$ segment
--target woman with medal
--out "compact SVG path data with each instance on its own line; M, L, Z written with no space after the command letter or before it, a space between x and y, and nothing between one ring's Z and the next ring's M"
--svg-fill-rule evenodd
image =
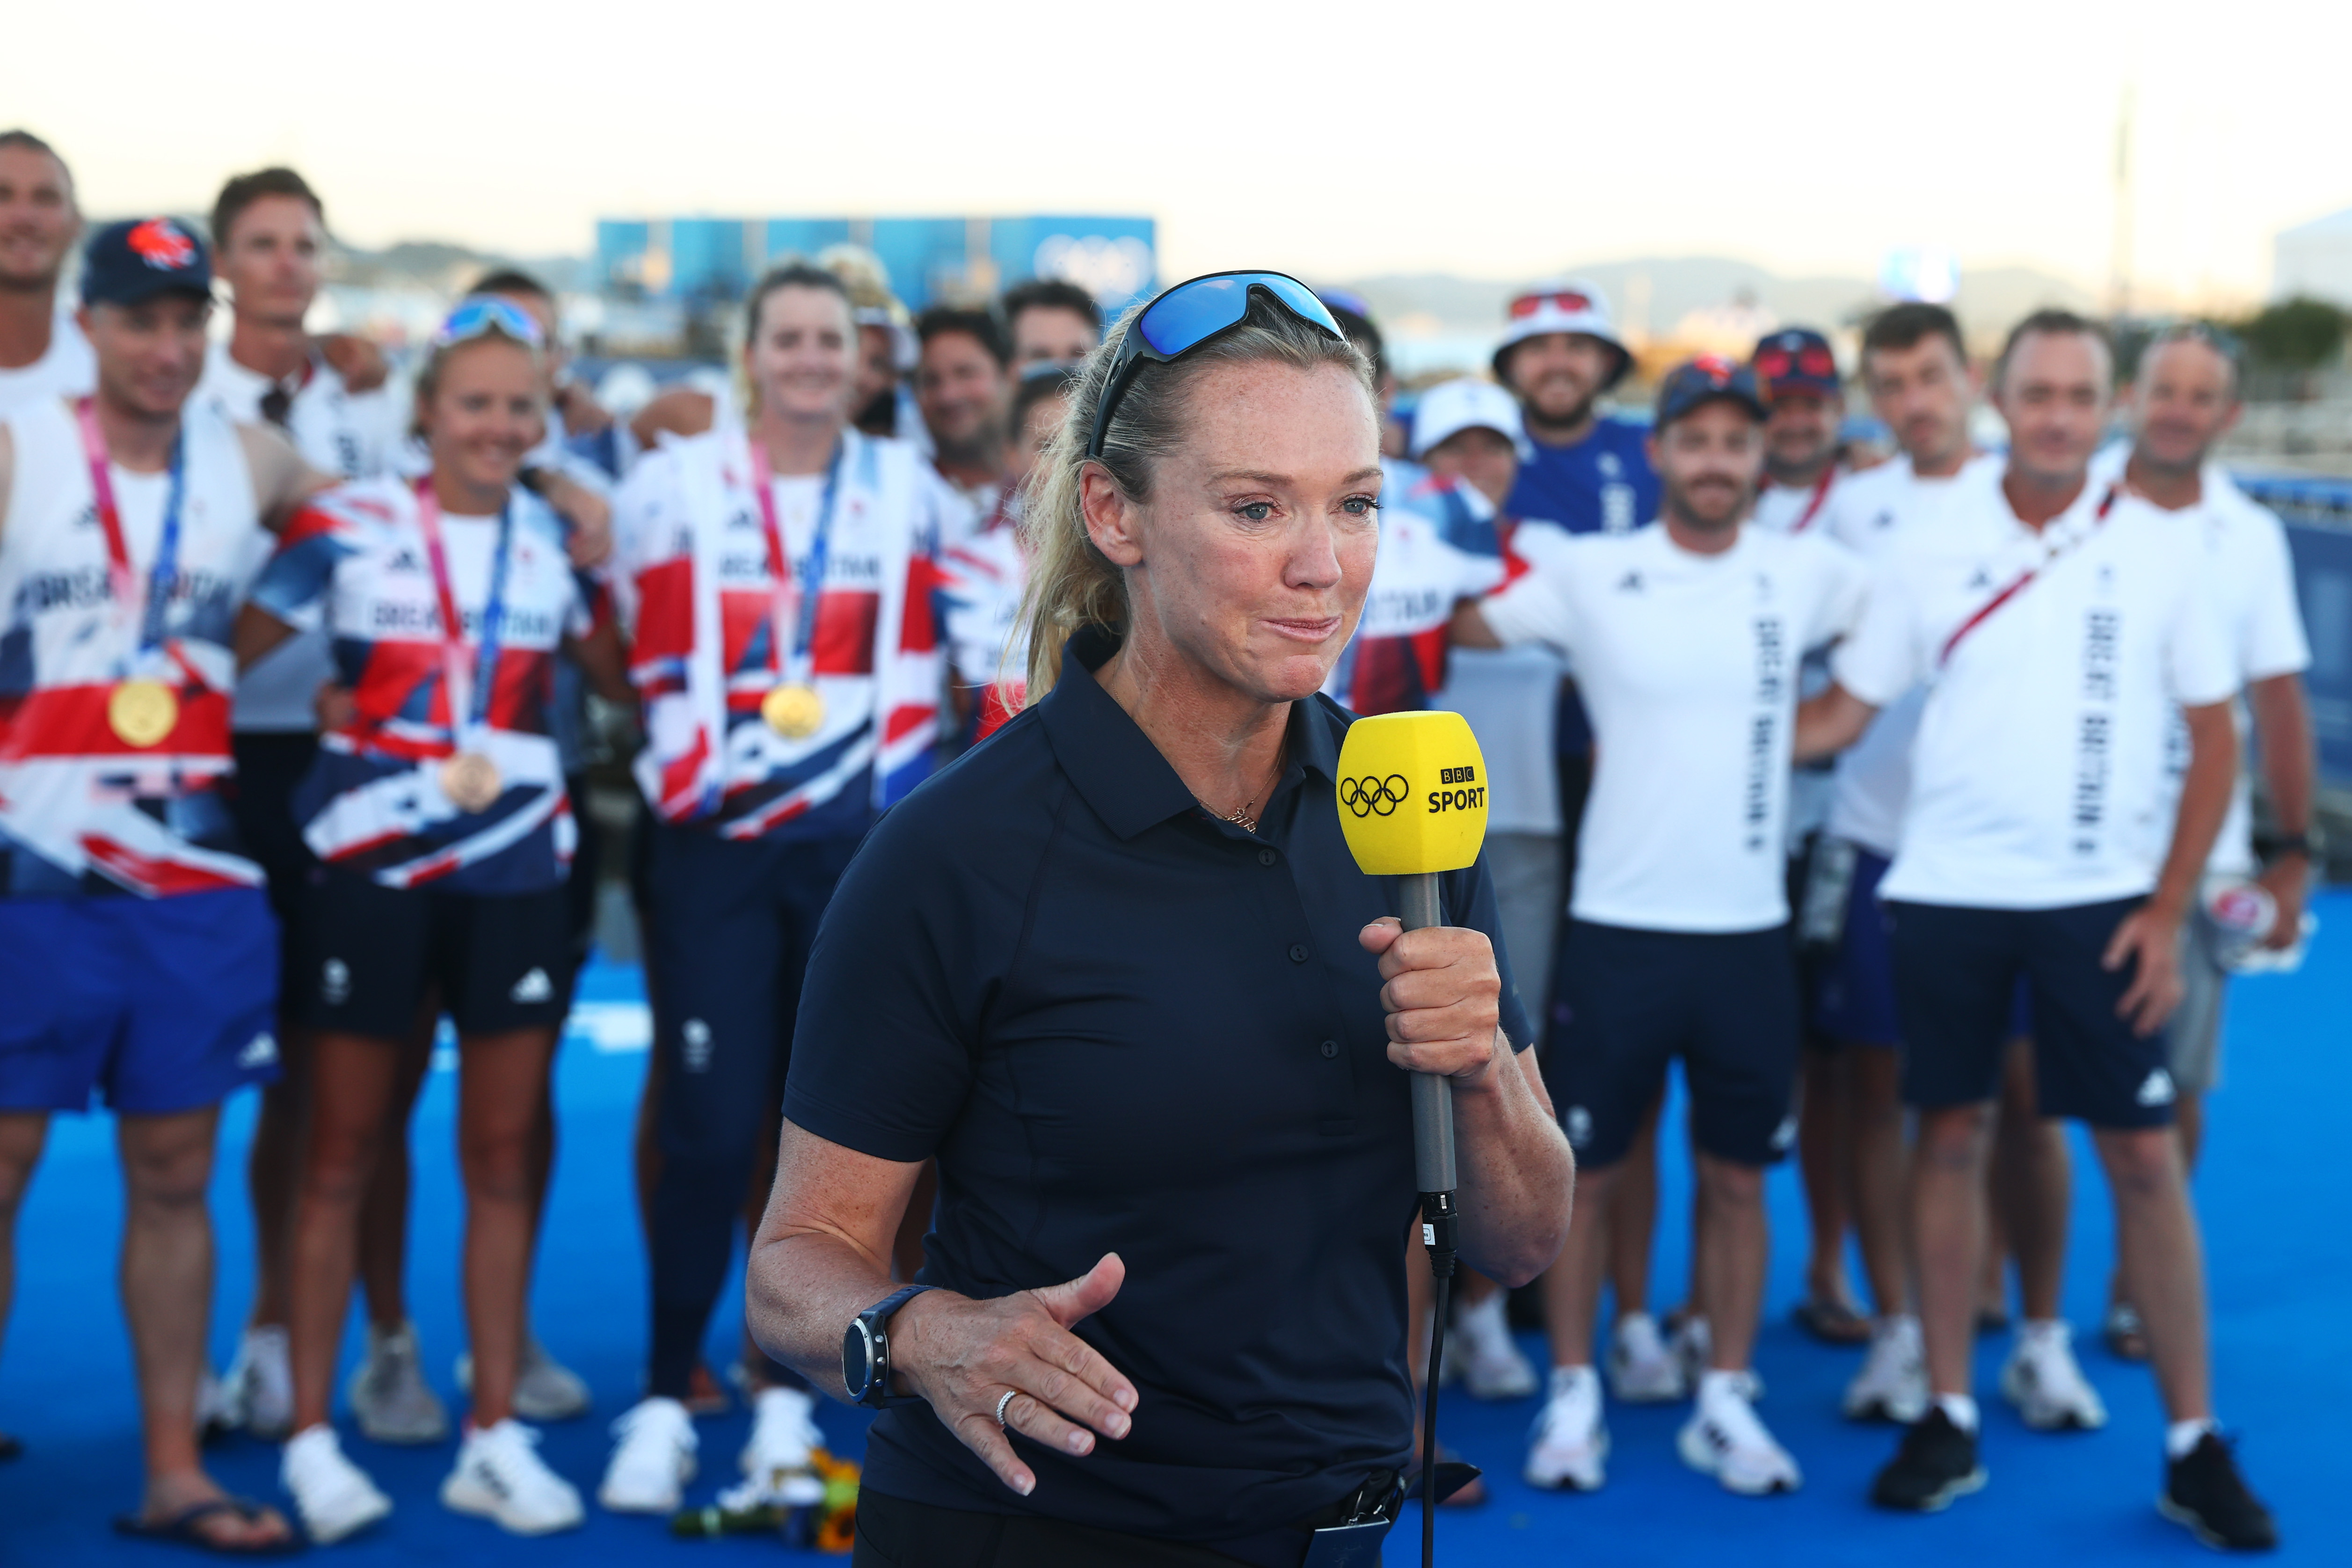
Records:
M616 700L626 695L613 627L593 622L557 517L517 481L546 417L540 329L510 301L479 295L462 302L436 334L416 380L416 423L433 466L421 479L357 480L323 494L297 516L255 587L238 630L238 657L250 663L298 628L327 631L347 699L293 798L307 842L323 865L309 890L289 1005L316 1034L315 1099L292 1248L293 1436L285 1451L283 1478L314 1541L337 1541L388 1512L392 1503L341 1451L329 1419L334 1370L350 1300L362 1199L394 1118L404 1051L420 1032L419 1005L451 1016L460 1042L459 1152L468 1206L463 1277L474 1367L471 1424L441 1500L521 1534L571 1528L582 1519L578 1493L537 1458L535 1434L513 1418L533 1223L530 1149L564 1001L570 956L564 874L577 836L549 721L555 658L567 647Z
M647 1206L651 1293L647 1397L623 1418L599 1500L615 1510L667 1513L677 1506L697 1444L687 1407L700 1345L730 1260L736 1224L772 1139L800 987L818 921L852 853L880 811L926 775L937 738L944 663L934 608L939 542L968 531L969 510L908 443L864 436L849 425L859 333L845 285L821 268L791 265L771 271L749 294L741 366L747 419L662 445L635 467L615 501L616 583L648 740L635 770L651 811L643 913L656 1043L640 1127L657 1165ZM733 1506L814 1500L813 1399L799 1375L753 1351L745 1360L756 1417Z

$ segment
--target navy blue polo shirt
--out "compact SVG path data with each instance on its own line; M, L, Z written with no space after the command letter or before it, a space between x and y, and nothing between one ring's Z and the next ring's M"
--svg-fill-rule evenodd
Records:
M1412 1400L1405 1357L1405 1240L1415 1205L1408 1076L1388 1062L1377 964L1356 940L1366 922L1398 910L1395 880L1363 875L1342 841L1333 786L1348 712L1322 696L1293 705L1285 772L1255 836L1204 812L1163 756L1091 675L1112 649L1098 631L1075 639L1052 694L911 794L881 820L847 869L818 932L798 1017L784 1110L795 1125L840 1145L898 1163L938 1156L941 1185L922 1281L982 1299L1072 1279L1116 1250L1129 1271L1119 1296L1076 1331L1135 1383L1139 1398L1130 1436L1079 1458L1015 1437L1039 1484L1026 1500L1007 1489L921 1403L885 1411L874 1423L864 1479L879 1493L938 1506L1053 1519L1208 1545L1265 1568L1297 1568L1306 1540L1293 1526L1409 1457ZM1492 882L1483 863L1444 879L1447 918L1494 937L1505 983L1501 1025L1515 1045L1533 1037L1501 949Z

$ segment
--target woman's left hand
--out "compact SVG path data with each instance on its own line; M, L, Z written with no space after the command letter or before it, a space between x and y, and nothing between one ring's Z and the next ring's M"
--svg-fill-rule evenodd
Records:
M1498 1052L1500 979L1491 942L1482 931L1465 928L1434 927L1406 932L1395 917L1384 917L1362 929L1359 940L1366 950L1378 955L1391 1061L1404 1069L1449 1077L1460 1087L1475 1087L1486 1079Z

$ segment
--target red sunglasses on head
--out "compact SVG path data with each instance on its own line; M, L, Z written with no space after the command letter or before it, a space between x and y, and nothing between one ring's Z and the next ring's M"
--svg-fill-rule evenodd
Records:
M1509 317L1514 320L1521 320L1537 314L1548 305L1568 313L1583 313L1593 310L1591 300L1584 294L1574 292L1557 292L1523 295L1514 300L1509 306Z
M1811 379L1832 380L1837 378L1833 356L1824 348L1810 345L1792 354L1787 350L1776 347L1767 349L1757 354L1753 368L1769 383L1789 378L1792 372Z

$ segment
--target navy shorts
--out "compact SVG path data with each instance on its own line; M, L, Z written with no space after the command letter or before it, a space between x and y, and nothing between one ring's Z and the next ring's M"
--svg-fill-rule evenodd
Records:
M306 887L288 1014L310 1028L394 1042L411 1039L424 998L435 994L460 1035L487 1035L527 1028L561 1026L568 1004L572 962L569 895L564 884L517 895L478 895L425 888L394 889L352 872L322 868Z
M1756 1167L1777 1162L1793 1140L1792 1094L1800 1051L1797 985L1787 927L1737 933L1692 933L1635 930L1572 920L1563 935L1559 971L1562 1008L1557 1016L1550 1085L1570 1142L1585 1166L1602 1169L1623 1159L1649 1108L1662 1092L1670 1059L1681 1056L1692 1101L1694 1139L1701 1152Z
M274 1023L278 981L278 924L261 889L232 888L151 899L130 896L0 899L0 1110L87 1110L96 1090L117 1114L171 1114L215 1105L241 1086L274 1081L279 1072Z
M2167 1036L2138 1037L2116 1011L2132 972L2107 972L2100 961L2116 928L2143 900L2133 899L2058 909L2011 910L1901 902L1888 904L1896 1004L1904 1039L1903 1095L1908 1104L1931 1109L1989 1101L1998 1097L2005 1041L2015 1032L2014 1004L2021 980L2030 990L2038 1103L2042 1116L2076 1118L2096 1127L2141 1128L2170 1124L2176 1090L2168 1070Z
M677 1160L736 1160L754 1152L780 1107L803 977L822 915L861 839L850 836L796 840L731 840L705 829L656 823L652 825L644 892L647 980L663 1074L656 1132L665 1153Z
M1858 846L1838 948L1816 975L1811 1000L1811 1021L1818 1038L1829 1044L1895 1047L1900 1042L1891 941L1892 918L1877 896L1877 888L1891 864L1886 858ZM2014 989L2010 1029L2012 1036L2032 1035L2030 986L2021 975Z

